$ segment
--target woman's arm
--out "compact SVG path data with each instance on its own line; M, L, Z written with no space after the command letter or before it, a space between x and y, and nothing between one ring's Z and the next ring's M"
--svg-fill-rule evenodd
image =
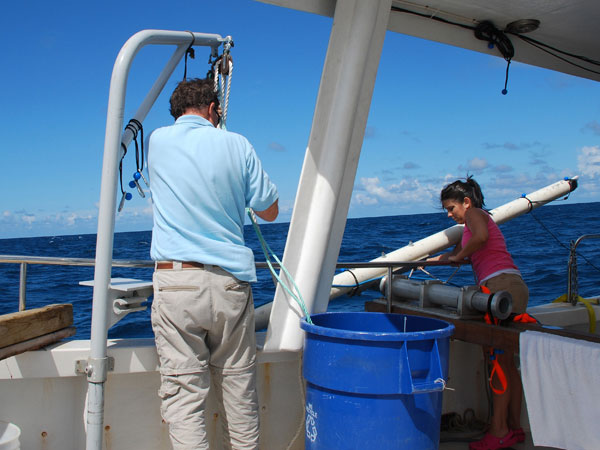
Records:
M459 241L452 251L440 254L436 256L425 259L428 261L443 261L448 260L453 256L457 254L461 251L462 247L461 246L461 242Z

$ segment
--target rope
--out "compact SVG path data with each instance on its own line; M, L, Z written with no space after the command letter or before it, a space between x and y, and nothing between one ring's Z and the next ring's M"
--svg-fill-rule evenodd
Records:
M515 35L525 42L554 57L573 66L587 71L596 74L600 74L600 72L583 66L558 55L549 49L569 56L595 65L599 65L599 62L587 57L575 55L555 48L549 45L540 42L525 36L517 34Z
M353 288L348 295L348 296L352 297L353 296L357 293L360 286L360 282L358 280L356 276L352 270L347 270L346 272L350 273L350 275L354 278L355 282L355 284Z
M218 63L217 65L218 60L218 58L213 64L213 75L214 89L219 95L219 101L221 101L221 93L219 83L219 78Z
M360 286L380 280L384 277L377 277L365 280L361 282L360 282L354 277L356 282L355 284L332 284L332 287L337 288L353 288L353 290L356 290ZM350 269L346 271L351 272ZM345 271L344 271L340 273L342 273L347 272ZM351 297L352 295L347 294ZM352 272L351 274L354 276Z
M440 377L434 380L435 385L436 384L441 384L442 386L442 391L447 389L448 390L452 390L452 391L456 390L452 388L448 388L446 384L446 380L444 380L444 379Z
M313 323L308 312L300 291L294 280L278 257L271 249L264 239L257 222L254 211L250 208L246 208L247 213L251 221L258 238L268 266L272 274L285 291L293 298L304 313L306 320L309 324ZM287 277L291 282L296 293L293 292L279 276L272 265L270 257L271 254Z
M528 209L527 213L530 213L533 209L533 203L524 193L521 198L523 198L528 201Z
M192 40L185 52L184 69L183 80L185 81L187 78L187 65L188 55L189 55L191 59L195 59L195 52L193 48L193 46L195 43L195 37L194 33L188 30L192 37Z
M233 65L233 61L227 49L224 53L213 62L212 71L212 76L214 85L214 89L217 93L222 112L219 128L226 129L226 123L227 119L230 93L232 79Z
M223 127L227 126L226 125L228 108L231 83L233 68L233 63L231 58L227 58L228 62L228 66L227 85L225 97L224 106L222 113L222 117Z
M495 394L499 395L503 395L506 391L508 385L507 382L506 376L504 372L497 359L497 354L504 353L501 349L491 349L489 357L491 361L492 365L492 370L490 375L489 380L490 387ZM493 382L495 374L500 384L500 389L494 387Z
M554 238L560 246L570 252L570 248L563 244L552 232L547 226L534 215L532 211L533 209L533 203L543 203L541 202L533 202L523 194L521 198L526 199L529 203L529 210L528 212L532 218L538 222L538 224ZM578 256L582 258L593 268L600 273L600 268L596 267L589 259L579 252L576 252ZM570 194L562 200L566 200Z
M600 61L581 55L577 55L554 47L521 34L505 31L519 38L525 42L554 57L571 65L593 73L600 73L600 72L594 70L583 66L560 56L553 52L556 52L587 63L595 65L600 65ZM478 27L463 24L432 15L409 10L395 6L392 6L391 11L396 12L416 15L428 19L454 26L470 30L474 30Z
M130 187L137 189L141 197L146 197L141 187L138 182L138 178L142 178L148 187L148 183L142 173L144 166L144 151L143 128L142 123L136 119L130 119L124 130L125 131L129 130L133 135L132 139L135 145L136 169L136 173L134 173L134 180L129 183ZM123 185L123 161L127 153L127 148L123 142L121 142L121 147L123 151L119 163L119 183L122 196L116 212L121 212L124 206L126 200L131 200L132 194L124 190ZM137 140L139 131L141 138L141 161L140 158L140 145Z
M594 309L592 306L592 300L587 300L581 297L582 296L577 296L577 300L585 305L588 313L589 325L589 333L594 334L596 325L596 317ZM559 303L568 301L567 294L563 294L553 301L552 303ZM595 303L598 304L598 299L596 299Z
M298 371L298 383L300 388L301 394L302 410L304 410L306 401L306 390L303 376L302 371L302 358L299 358ZM303 414L299 420L299 424L295 434L286 448L286 450L290 450L294 445L299 437L302 435L305 428L305 420Z
M442 432L447 432L456 434L469 432L473 434L477 433L478 434L485 429L487 423L477 418L473 409L467 408L462 415L456 412L450 412L441 415L441 425L440 427ZM446 435L446 439L441 438L441 441L445 441L449 440Z

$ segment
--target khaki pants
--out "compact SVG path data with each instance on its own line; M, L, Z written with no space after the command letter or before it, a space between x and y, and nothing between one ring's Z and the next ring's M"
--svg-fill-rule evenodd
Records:
M529 293L528 288L521 276L511 273L502 273L483 282L482 285L490 289L492 293L497 292L502 290L507 291L512 295L512 312L516 314L524 313L526 310L529 297Z
M219 406L226 449L258 449L259 422L256 388L256 350L253 301L250 284L239 280L229 273L216 266L207 266L203 269L181 269L175 262L173 270L156 270L153 277L154 297L152 308L152 324L160 363L161 385L160 392L162 417L168 425L173 448L177 450L207 449L205 407L211 379Z

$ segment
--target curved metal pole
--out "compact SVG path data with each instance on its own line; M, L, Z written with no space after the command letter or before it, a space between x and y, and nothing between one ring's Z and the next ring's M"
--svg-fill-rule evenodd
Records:
M591 238L596 239L600 239L600 234L587 234L579 237L575 242L571 241L571 242L568 266L567 287L567 301L576 307L578 300L578 290L577 267L577 256L576 249L582 240Z
M98 223L91 332L90 354L86 371L88 379L87 424L86 450L102 450L104 399L104 385L107 375L107 343L109 296L109 287L111 272L119 161L122 153L121 145L125 97L128 75L133 59L142 47L151 44L178 46L177 50L157 80L136 114L138 120L142 121L145 117L192 40L192 34L195 45L217 48L224 40L221 36L213 34L202 34L183 31L145 30L134 34L124 45L118 55L112 73L108 105Z

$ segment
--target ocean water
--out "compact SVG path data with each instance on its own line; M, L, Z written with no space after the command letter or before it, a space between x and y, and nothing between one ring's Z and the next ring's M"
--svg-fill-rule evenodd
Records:
M585 234L600 234L600 203L571 204L563 202L555 202L501 225L508 247L530 290L530 306L548 303L567 291L567 267L570 242ZM352 219L347 222L339 258L341 262L369 261L455 224L440 211L439 213ZM74 320L77 332L74 338L89 339L92 304L92 288L78 285L80 281L93 279L93 267L29 265L27 273L27 309L54 303L72 303L74 308ZM55 257L94 258L96 235L70 235L0 240L0 254ZM585 240L578 248L578 268L579 292L583 297L600 295L600 240ZM114 241L114 259L149 259L151 231L116 233ZM18 311L19 281L19 264L0 264L0 314ZM109 337L152 337L149 307L146 311L132 313L109 330ZM272 249L281 259L289 225L290 224L261 224L261 232ZM382 296L378 291L366 291L356 297L343 296L330 302L329 310L364 310L364 301ZM253 286L255 304L259 306L272 300L275 291L271 276L267 270L258 270L259 281ZM114 268L112 276L151 280L153 269ZM464 265L451 280L451 284L459 286L475 284L470 267ZM247 226L245 232L247 244L254 250L256 262L265 260L258 240L251 226ZM455 269L446 267L428 268L433 275L443 280L447 279ZM426 275L422 273L417 276L426 280Z

